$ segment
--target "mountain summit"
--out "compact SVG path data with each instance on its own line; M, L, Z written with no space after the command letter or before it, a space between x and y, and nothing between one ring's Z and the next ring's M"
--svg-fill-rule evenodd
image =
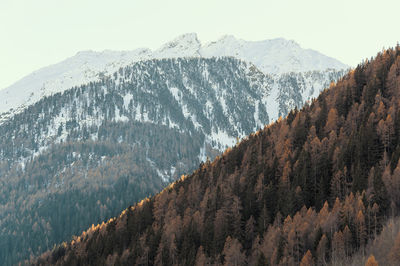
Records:
M202 45L194 32L182 35L163 45L158 49L154 51L144 48L128 51L116 51L106 50L101 52L89 51L83 51L61 62L38 70L25 77L8 87L0 90L0 121L24 109L42 98L73 87L100 80L103 76L112 74L121 68L139 61L154 59L186 57L203 57L207 58L227 56L234 57L253 64L264 73L273 74L280 74L292 72L323 71L327 69L341 70L348 67L337 60L321 54L313 50L301 48L297 43L280 38L271 40L257 41L246 41L227 35L214 42Z
M179 36L173 40L165 44L154 53L154 58L166 58L187 57L191 57L200 56L201 42L199 41L196 33L190 33L184 34Z

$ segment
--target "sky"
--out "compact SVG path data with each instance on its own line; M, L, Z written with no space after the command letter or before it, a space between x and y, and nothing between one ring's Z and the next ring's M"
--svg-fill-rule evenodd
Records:
M154 49L184 33L195 32L202 43L214 41L227 34L249 41L255 41L282 37L296 41L302 48L310 48L337 59L351 66L355 66L364 59L373 56L384 48L393 47L400 41L399 16L400 0L248 0L244 1L228 0L111 0L0 0L0 89L4 88L37 69L59 62L74 55L80 50L131 50L143 47Z

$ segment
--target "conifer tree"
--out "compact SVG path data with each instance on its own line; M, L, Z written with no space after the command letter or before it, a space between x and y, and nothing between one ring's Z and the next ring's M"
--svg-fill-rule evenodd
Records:
M368 259L365 265L366 266L378 266L378 262L376 261L374 256L372 254Z
M225 245L223 250L224 260L224 265L228 265L237 266L245 265L246 260L245 255L242 250L242 246L238 240L229 236L228 236L226 240Z
M307 251L303 257L300 263L300 266L313 266L315 265L314 262L312 255L310 251L311 250L307 250Z

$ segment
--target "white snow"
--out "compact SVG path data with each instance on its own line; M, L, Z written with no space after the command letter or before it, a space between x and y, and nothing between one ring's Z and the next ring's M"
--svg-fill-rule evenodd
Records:
M128 109L128 107L133 98L133 95L128 93L128 94L125 95L123 99L124 101L124 108L127 109Z
M258 68L265 73L278 74L290 72L305 72L314 70L341 69L348 67L335 59L324 55L314 50L301 48L295 41L281 38L261 41L245 41L230 35L226 35L217 41L209 43L202 47L200 51L201 56L205 57L220 56L232 56L245 61L253 63Z
M259 100L256 100L254 104L255 109L254 116L255 126L254 131L255 131L263 126L263 122L259 119Z
M217 140L217 143L223 146L221 147L213 147L223 151L225 148L230 147L234 145L236 141L236 139L224 131L220 130L219 129L217 133L213 130L210 137L211 140Z
M200 148L200 152L198 157L200 162L206 162L207 158L206 151L206 142L204 142L203 147Z
M169 89L171 93L175 99L175 100L179 102L181 101L181 97L179 95L180 92L179 89L178 89L174 87L169 87Z
M172 166L171 165L170 172L170 176L173 177L174 177L174 175L176 171L176 167Z
M270 90L270 94L264 97L263 100L264 103L267 107L270 123L273 121L276 121L279 117L279 105L278 101L279 93L279 88L276 83L274 85L271 91Z

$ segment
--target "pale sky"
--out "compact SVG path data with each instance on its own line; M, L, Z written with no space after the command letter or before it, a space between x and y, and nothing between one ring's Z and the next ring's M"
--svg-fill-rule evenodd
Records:
M216 40L223 35L231 34L238 38L250 41L269 39L281 37L294 40L304 48L310 48L337 59L353 67L366 58L370 58L383 48L395 46L400 39L400 0L392 0L245 0L241 1L229 0L139 0L24 0L0 0L0 89L5 88L24 76L42 67L59 62L83 50L101 51L105 49L118 50L131 50L142 47L154 49L183 33L196 32L203 43Z

